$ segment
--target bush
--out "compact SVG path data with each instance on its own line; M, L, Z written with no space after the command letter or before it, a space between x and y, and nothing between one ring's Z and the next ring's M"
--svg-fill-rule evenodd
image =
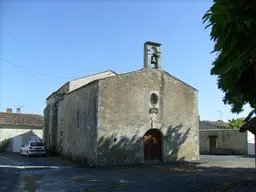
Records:
M1 142L0 143L0 152L6 152L8 148L9 144L9 141L6 139Z

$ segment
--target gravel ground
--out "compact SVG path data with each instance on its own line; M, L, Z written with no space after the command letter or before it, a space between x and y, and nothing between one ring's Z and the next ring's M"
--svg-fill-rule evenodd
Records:
M81 168L53 158L34 158L20 157L19 155L11 153L0 153L0 192L21 191L34 191L38 192L45 191L53 192L84 191L100 191L104 192L117 191L122 192L129 191L138 192L149 191L153 192L166 191L212 191L229 191L233 192L248 191L256 192L256 175L254 159L241 156L202 156L200 161L196 163L186 164L159 165L149 166L111 167L113 168Z

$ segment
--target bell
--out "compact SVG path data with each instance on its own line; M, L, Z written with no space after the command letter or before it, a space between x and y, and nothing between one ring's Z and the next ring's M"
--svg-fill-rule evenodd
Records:
M156 55L154 53L151 57L151 63L156 64L157 63L156 59Z

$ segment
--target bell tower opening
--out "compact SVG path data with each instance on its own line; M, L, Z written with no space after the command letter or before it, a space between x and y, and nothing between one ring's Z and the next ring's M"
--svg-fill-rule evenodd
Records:
M146 42L144 45L144 68L156 69L160 70L162 69L161 58L161 44L153 42Z
M154 69L158 69L157 52L155 49L156 48L151 48L151 68Z

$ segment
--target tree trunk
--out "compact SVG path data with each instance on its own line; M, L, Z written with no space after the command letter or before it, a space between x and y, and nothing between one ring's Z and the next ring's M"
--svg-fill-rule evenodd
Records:
M256 134L254 134L254 144L255 158L255 169L256 167Z

